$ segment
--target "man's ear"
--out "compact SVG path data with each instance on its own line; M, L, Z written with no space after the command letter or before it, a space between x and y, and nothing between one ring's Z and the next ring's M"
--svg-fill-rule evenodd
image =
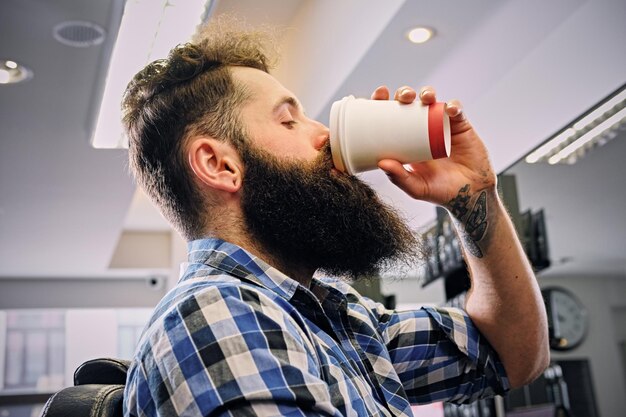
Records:
M242 164L236 150L228 143L208 137L197 137L191 139L187 148L188 160L192 170L198 180L210 187L214 189L231 193L235 193L241 188L243 176Z

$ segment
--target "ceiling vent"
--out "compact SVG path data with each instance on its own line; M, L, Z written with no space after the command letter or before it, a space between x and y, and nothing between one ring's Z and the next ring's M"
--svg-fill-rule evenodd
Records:
M66 21L56 25L53 30L53 35L56 40L65 45L75 47L87 47L97 45L103 42L106 34L105 30L100 25L85 21Z

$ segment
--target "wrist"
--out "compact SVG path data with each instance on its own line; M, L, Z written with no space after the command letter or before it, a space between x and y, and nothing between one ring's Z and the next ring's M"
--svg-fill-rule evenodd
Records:
M456 196L452 199L444 206L448 211L457 230L461 241L466 251L476 257L481 258L483 257L491 239L497 218L500 205L498 195L495 187L492 187L474 191L468 183L460 189Z
M499 196L495 186L479 189L469 184L466 184L460 188L455 196L446 203L442 205L456 223L465 224L478 214L476 211L481 209L486 203L491 210L499 204Z

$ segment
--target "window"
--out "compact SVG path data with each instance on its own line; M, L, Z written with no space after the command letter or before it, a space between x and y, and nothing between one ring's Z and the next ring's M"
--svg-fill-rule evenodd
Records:
M4 383L1 389L13 391L40 391L49 392L62 388L64 380L65 352L65 327L64 312L59 310L12 310L6 312L5 320L6 332L6 347L3 353L4 359Z

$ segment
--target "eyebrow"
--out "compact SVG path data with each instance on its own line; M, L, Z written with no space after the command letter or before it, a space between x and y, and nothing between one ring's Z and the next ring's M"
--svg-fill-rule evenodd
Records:
M284 104L288 104L304 114L306 113L304 109L300 103L295 97L291 96L286 96L281 99L278 102L274 107L273 109L273 113L276 113Z

